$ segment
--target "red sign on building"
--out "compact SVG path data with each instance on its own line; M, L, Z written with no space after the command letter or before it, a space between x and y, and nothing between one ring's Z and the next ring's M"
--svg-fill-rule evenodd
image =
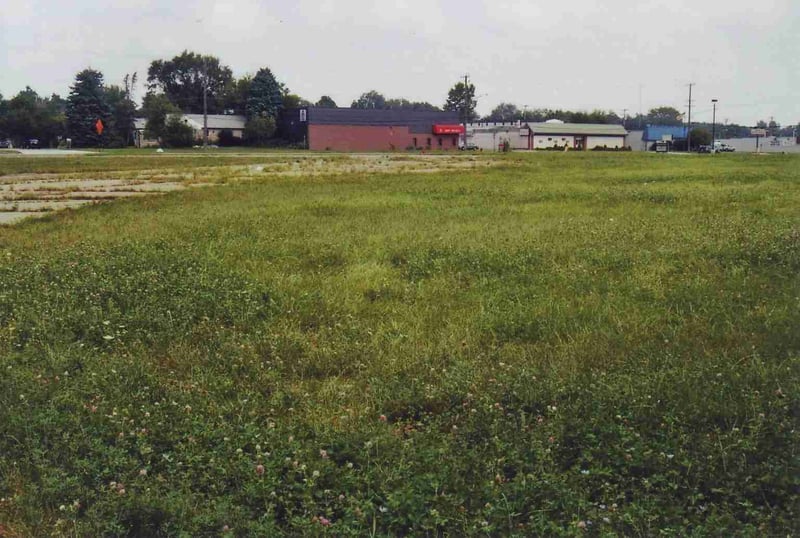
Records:
M441 135L452 134L464 134L464 129L463 125L457 124L433 124L433 134Z

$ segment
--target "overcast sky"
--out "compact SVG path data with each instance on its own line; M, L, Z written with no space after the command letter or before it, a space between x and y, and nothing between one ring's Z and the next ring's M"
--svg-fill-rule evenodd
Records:
M8 99L28 85L41 94L57 93L66 96L76 73L87 66L103 71L107 83L120 83L125 73L139 72L139 98L143 94L147 68L152 59L169 59L185 50L217 55L238 77L267 65L293 92L313 101L327 93L341 106L347 106L363 92L374 88L386 96L428 101L441 106L450 87L468 73L479 96L478 113L486 114L501 101L523 106L581 110L604 109L633 114L663 104L686 110L689 82L693 82L693 119L711 121L711 98L719 99L717 120L748 124L772 117L781 124L800 123L800 0L564 0L386 0L382 2L317 0L199 0L195 1L141 0L86 1L0 0L0 92Z

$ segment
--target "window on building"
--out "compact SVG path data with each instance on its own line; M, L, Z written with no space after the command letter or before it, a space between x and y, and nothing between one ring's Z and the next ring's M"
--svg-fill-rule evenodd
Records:
M548 141L552 141L552 137L548 137Z
M443 141L441 137L439 137L438 140L438 146L441 147L443 145Z
M416 148L418 146L417 137L413 137L413 146Z
M456 137L451 138L452 146L454 146L454 148L457 144Z
M428 138L427 139L426 145L429 147L431 146L431 139L430 137Z

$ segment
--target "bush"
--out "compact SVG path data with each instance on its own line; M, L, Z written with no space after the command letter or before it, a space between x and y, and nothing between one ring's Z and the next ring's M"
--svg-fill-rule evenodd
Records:
M246 124L243 134L244 142L249 145L254 146L264 146L268 144L270 140L274 135L276 130L276 126L275 119L269 116L264 117L256 117L249 120Z

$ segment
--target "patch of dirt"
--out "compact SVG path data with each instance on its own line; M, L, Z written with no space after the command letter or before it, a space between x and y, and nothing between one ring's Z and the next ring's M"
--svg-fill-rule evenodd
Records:
M297 155L285 154L280 158L255 165L214 166L188 170L172 169L105 172L93 179L90 174L24 174L0 177L0 225L16 222L27 216L39 215L65 208L72 208L92 203L99 203L124 197L162 194L187 188L255 180L262 177L292 177L353 174L410 173L429 173L481 169L495 165L496 161L465 155L388 154L335 154L322 156L310 154Z

